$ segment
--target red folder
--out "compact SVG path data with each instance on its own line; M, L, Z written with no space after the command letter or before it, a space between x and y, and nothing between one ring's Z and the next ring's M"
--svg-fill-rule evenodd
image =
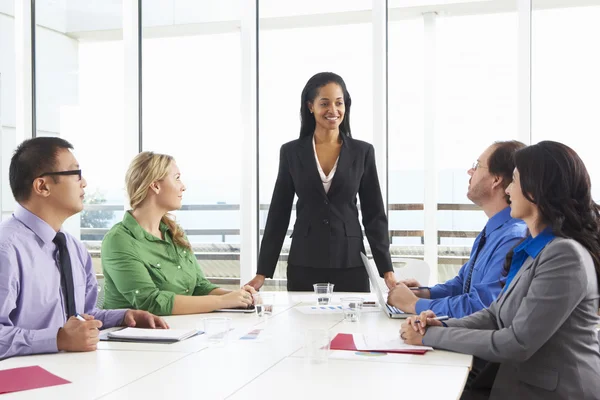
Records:
M331 350L341 350L358 351L354 342L352 334L339 333L331 342L330 347ZM427 351L426 349L422 350L392 350L380 351L382 350L359 350L365 352L376 352L393 353L411 354L424 355Z
M31 366L29 367L24 367L4 370L0 370L0 395L3 394L39 388L71 383L71 382L63 379L38 366Z

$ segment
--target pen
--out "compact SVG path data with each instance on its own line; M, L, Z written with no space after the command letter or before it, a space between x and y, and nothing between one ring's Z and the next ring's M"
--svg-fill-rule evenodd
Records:
M87 321L79 314L75 314L75 318L76 318L81 321L85 321L83 322Z
M420 286L418 287L409 287L410 290L420 290L429 289L431 288L427 287Z
M445 315L443 316L439 316L432 319L434 320L441 321L445 321L449 319L449 316ZM420 320L416 320L413 322L417 323L420 323Z

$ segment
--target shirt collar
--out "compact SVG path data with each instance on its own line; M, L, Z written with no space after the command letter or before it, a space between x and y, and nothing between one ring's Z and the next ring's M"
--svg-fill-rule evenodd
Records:
M13 216L22 223L34 233L46 244L52 243L57 233L48 223L24 207L17 203Z
M145 231L139 224L137 220L133 217L130 211L126 211L123 218L122 222L123 226L129 230L136 239L140 240L145 239L155 241L160 241L161 239L154 236ZM164 233L169 230L168 226L161 221L159 229ZM165 239L167 236L165 234Z
M506 208L497 213L489 219L484 229L487 236L488 235L495 230L501 226L512 218L510 215L511 209L510 207L506 207Z
M514 253L524 251L532 258L536 258L540 252L544 249L547 244L552 241L555 237L550 227L548 227L539 234L534 238L530 235L518 246L516 247Z

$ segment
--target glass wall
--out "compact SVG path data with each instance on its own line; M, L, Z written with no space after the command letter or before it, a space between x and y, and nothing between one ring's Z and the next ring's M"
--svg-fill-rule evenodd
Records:
M298 7L301 3L267 2L259 8L261 21L259 37L259 172L260 230L264 229L278 169L280 147L285 143L298 138L300 127L300 105L301 93L309 78L317 73L326 71L335 72L343 78L352 99L351 116L352 137L372 143L373 112L372 107L372 47L371 0L344 2L328 0L318 2L307 2L306 6ZM275 275L275 279L284 279L286 275L287 255L291 239L287 236ZM290 231L295 223L295 208L290 220ZM283 281L279 288L285 288Z
M36 136L59 136L72 144L87 183L84 211L65 222L66 229L86 242L92 254L97 272L101 272L99 254L100 242L107 230L123 217L125 164L124 160L123 77L122 5L120 1L90 3L86 1L57 2L48 0L36 0L35 5L36 22L35 33L36 108Z
M474 239L488 221L486 215L475 207L466 196L469 182L468 170L483 151L495 141L518 139L518 133L518 90L518 20L516 11L462 16L447 15L436 19L436 68L435 85L436 91L435 120L436 140L435 149L438 160L438 224L439 246L438 253L442 261L439 266L439 280L444 281L452 277L468 257Z
M204 2L193 7L181 8L181 2L173 1L164 2L142 1L143 36L142 41L142 139L143 149L173 155L182 173L181 178L187 188L183 198L183 208L174 213L179 223L186 231L206 276L237 286L231 279L239 279L240 227L240 211L242 140L241 107L241 60L240 33L232 21L239 25L239 6L220 11L217 1Z
M592 180L592 189L595 200L600 201L600 160L597 155L596 138L600 132L600 122L597 116L600 105L600 47L598 43L600 36L600 26L597 22L600 17L600 0L588 1L589 6L573 6L578 3L565 3L563 7L550 9L544 8L546 2L535 0L532 18L532 143L544 140L560 141L572 147L579 155L585 163Z
M424 164L425 160L424 145L424 86L425 82L424 61L424 25L423 18L394 18L391 8L388 26L388 174L389 226L392 246L391 251L393 258L404 257L423 257L424 201Z
M427 154L435 153L439 281L451 276L468 256L473 239L485 224L487 217L466 198L469 168L482 151L493 142L527 136L517 122L524 101L519 96L519 41L528 37L519 31L518 20L528 14L511 0L449 2L433 5L427 0L404 1L389 0L387 33L388 69L387 193L393 257L424 257L425 191L434 187L425 175ZM242 43L240 29L245 3L238 0L172 1L142 0L141 60L142 148L175 156L187 186L183 209L174 213L187 232L206 274L221 284L238 286L240 273L256 266L240 266L240 216L243 127L242 120ZM56 135L71 141L88 182L85 212L67 221L67 229L84 240L95 256L104 233L122 217L125 207L124 175L129 161L123 146L140 133L124 131L124 87L131 82L124 82L123 1L35 0L35 117L37 136ZM373 13L371 0L307 0L302 2L261 1L259 5L258 170L259 235L264 228L275 181L281 145L298 137L300 94L307 80L318 71L334 71L343 77L353 98L352 129L353 137L373 143ZM596 198L599 194L596 182L600 166L590 142L600 127L594 116L600 105L599 53L595 44L600 33L596 20L600 17L600 0L547 1L534 0L532 21L531 112L531 141L556 140L570 144L582 157L591 173ZM0 196L4 218L14 206L7 179L9 157L17 142L14 0L0 0L0 109L2 188ZM286 237L276 275L283 289L290 239ZM426 141L426 118L432 118L435 141ZM428 84L434 89L431 97L424 91ZM293 210L288 229L296 222Z
M15 41L14 0L0 0L0 172L2 176L2 182L0 182L0 220L9 216L13 206L14 202L7 179L11 155L16 145L16 96Z

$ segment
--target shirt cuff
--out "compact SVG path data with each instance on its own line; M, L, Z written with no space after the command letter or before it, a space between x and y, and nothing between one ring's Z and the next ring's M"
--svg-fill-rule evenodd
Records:
M437 285L435 285L429 288L430 294L430 299L436 299L441 297L445 297L447 296L446 291Z
M101 319L103 324L102 329L114 327L123 325L125 313L129 310L125 309L118 310L104 310L105 312Z
M430 309L430 306L433 300L420 298L417 302L416 301L415 308L416 314L420 314L422 312Z
M32 332L31 341L31 346L32 354L53 353L58 352L57 343L57 335L60 328L53 327L45 329L37 330L30 331Z

